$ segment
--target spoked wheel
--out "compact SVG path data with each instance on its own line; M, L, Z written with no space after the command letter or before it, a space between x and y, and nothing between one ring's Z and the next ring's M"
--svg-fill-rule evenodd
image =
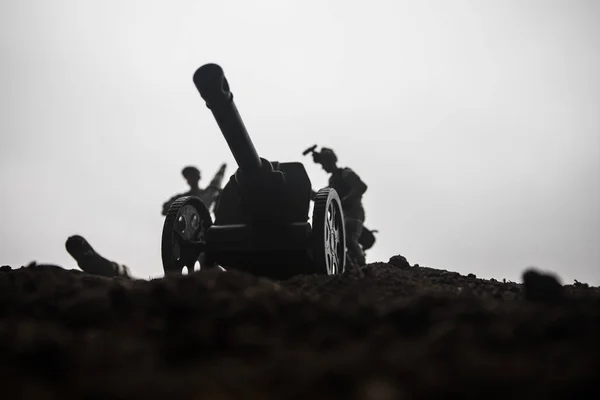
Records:
M194 271L195 262L199 261L202 268L215 266L207 258L205 250L205 233L212 224L212 217L204 204L198 197L186 196L178 199L172 204L167 213L163 227L161 249L162 262L165 275L181 275L184 267L187 267L188 274Z
M314 201L312 238L313 242L313 257L318 273L330 275L342 274L345 270L346 256L346 242L343 211L342 212L341 202L337 193L333 188L324 188L318 191Z

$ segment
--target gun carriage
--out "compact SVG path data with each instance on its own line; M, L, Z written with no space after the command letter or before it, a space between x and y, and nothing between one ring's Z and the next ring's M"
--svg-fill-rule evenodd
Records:
M302 162L283 162L269 161L259 156L238 111L222 68L215 64L205 64L194 73L193 81L206 105L211 111L230 149L238 167L223 189L214 213L215 221L199 198L191 196L179 198L169 207L163 228L161 255L165 274L181 274L184 268L192 271L197 260L202 268L220 266L226 269L236 269L275 279L283 279L299 274L337 274L345 272L346 250L344 220L340 199L333 188L321 188L315 197L311 225L309 218L312 186Z

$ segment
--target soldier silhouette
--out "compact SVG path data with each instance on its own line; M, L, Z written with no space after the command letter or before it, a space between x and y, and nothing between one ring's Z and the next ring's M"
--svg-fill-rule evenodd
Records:
M216 207L221 190L221 183L223 179L226 167L226 164L222 164L219 170L207 188L203 189L199 188L199 182L201 179L201 174L200 170L193 166L186 166L181 173L188 184L190 188L187 192L173 196L168 201L163 204L162 215L166 215L172 203L179 198L185 196L194 196L199 197L210 211L213 206Z
M328 186L336 190L340 198L343 212L346 236L346 245L349 257L360 266L364 266L366 263L364 251L360 243L361 236L365 219L365 212L362 203L362 197L368 187L352 169L345 167L338 167L337 162L338 160L336 155L332 149L323 147L320 152L313 151L316 147L315 145L304 153L312 152L313 160L317 163L321 165L325 172L331 174ZM313 189L311 195L311 200L314 200L316 193Z
M96 252L86 239L79 235L73 235L68 238L65 245L67 251L76 261L81 270L90 274L108 277L120 277L131 278L129 267L107 259Z

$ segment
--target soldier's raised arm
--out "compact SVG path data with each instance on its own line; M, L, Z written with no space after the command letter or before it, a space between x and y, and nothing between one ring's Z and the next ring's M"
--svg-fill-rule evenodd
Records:
M203 194L200 197L202 201L205 205L209 212L216 203L220 195L222 190L213 186L210 186L203 190Z
M216 189L219 193L222 188L222 181L223 181L227 165L228 164L224 163L220 166L220 168L215 175L206 189Z
M211 181L209 185L204 189L204 193L203 200L206 206L210 211L213 206L215 206L222 191L222 182L224 178L227 165L228 164L224 163L220 167L220 168Z

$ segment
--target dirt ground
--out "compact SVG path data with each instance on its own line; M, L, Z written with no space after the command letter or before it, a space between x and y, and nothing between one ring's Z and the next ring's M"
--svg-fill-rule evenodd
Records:
M524 276L524 284L480 279L451 272L409 265L403 257L395 256L386 263L375 263L336 277L302 276L277 283L238 272L204 271L185 276L151 280L106 279L50 265L19 268L2 267L0 273L0 381L4 399L369 399L373 400L447 398L476 399L553 399L598 398L600 371L600 290L580 283L561 286L551 278L529 273Z

